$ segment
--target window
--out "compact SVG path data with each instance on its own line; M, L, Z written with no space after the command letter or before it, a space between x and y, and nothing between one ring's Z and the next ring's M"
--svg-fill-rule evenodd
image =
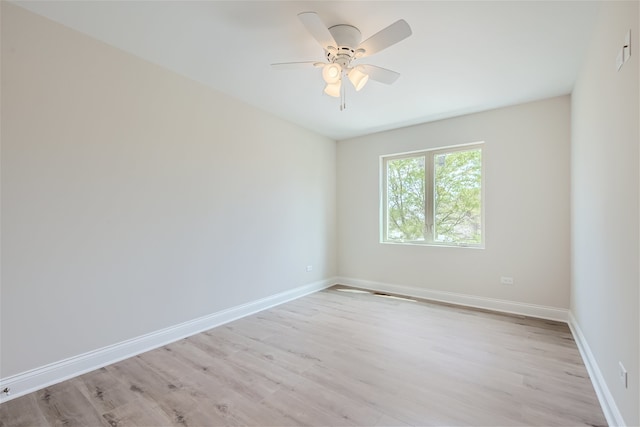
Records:
M436 245L483 247L483 208L482 143L477 144L382 157L382 241L393 243L410 243Z

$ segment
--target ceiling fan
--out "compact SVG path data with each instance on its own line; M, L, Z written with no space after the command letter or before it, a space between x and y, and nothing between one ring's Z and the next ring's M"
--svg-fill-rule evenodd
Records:
M287 69L312 66L318 68L322 68L322 76L326 84L324 91L327 95L335 97L342 97L341 109L344 109L344 87L342 83L343 77L347 77L357 91L361 90L369 79L375 80L386 84L393 84L401 74L394 71L368 64L356 64L357 60L370 56L399 42L410 36L412 32L406 21L402 20L397 21L362 42L362 38L360 30L354 26L343 24L327 27L316 12L304 12L297 15L312 36L317 40L324 50L326 61L320 62L308 61L270 64L276 69Z

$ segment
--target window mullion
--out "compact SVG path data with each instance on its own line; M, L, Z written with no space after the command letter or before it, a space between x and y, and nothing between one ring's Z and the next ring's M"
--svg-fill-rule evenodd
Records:
M434 195L433 160L433 154L431 152L425 155L425 224L425 241L432 244L434 240Z

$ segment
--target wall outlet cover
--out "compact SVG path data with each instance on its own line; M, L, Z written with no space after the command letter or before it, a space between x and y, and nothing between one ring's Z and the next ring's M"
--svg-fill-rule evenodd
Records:
M514 284L514 280L513 277L506 277L504 276L500 278L500 283L506 285L512 285Z

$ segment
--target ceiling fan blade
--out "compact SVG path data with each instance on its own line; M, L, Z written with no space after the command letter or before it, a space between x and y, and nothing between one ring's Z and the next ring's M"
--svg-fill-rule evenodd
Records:
M400 74L394 71L386 69L372 65L367 64L359 65L366 74L368 74L370 79L378 81L385 84L393 84L400 76Z
M277 63L271 64L271 68L279 70L287 70L307 68L314 67L320 67L326 64L322 62L312 61L304 61L302 62L297 62Z
M406 21L402 20L399 20L383 29L361 43L358 47L358 49L364 49L365 51L362 57L370 56L409 37L412 33L411 29Z
M309 32L326 51L328 47L338 47L333 37L326 26L318 15L314 12L303 12L297 15L303 24Z

